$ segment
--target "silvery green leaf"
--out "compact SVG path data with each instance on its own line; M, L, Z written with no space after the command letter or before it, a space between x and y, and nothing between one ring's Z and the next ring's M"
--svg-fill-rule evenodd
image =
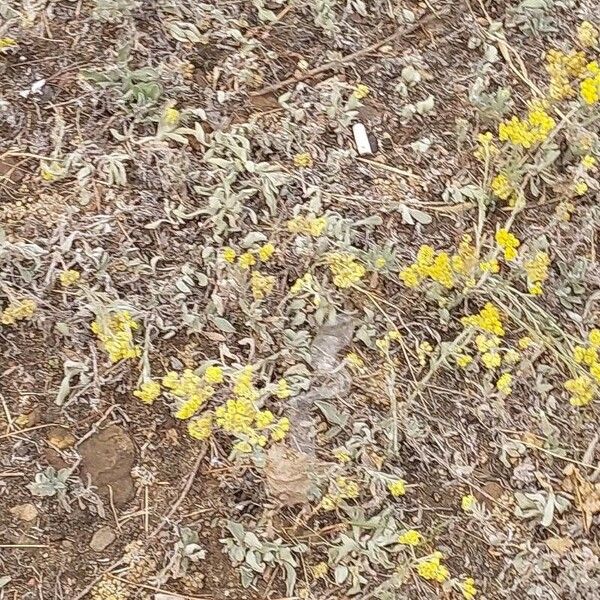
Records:
M0 589L4 588L12 579L10 576L0 576Z
M238 543L243 544L244 540L245 531L243 526L239 523L232 521L227 521L227 528L238 542Z
M243 587L246 588L250 587L254 579L254 575L251 569L243 568L241 570L241 582Z
M210 318L217 328L226 333L236 333L236 330L230 322L226 319L222 317L216 316L211 316Z
M283 566L286 573L286 595L291 598L293 595L297 577L295 568L290 564L286 562Z
M246 554L245 561L253 570L259 573L263 572L265 568L265 564L263 562L259 562L258 557L258 553L249 550Z
M336 584L341 585L347 580L349 573L348 567L344 565L337 565L334 571L334 576Z
M349 414L344 412L344 413L339 412L331 403L323 401L315 401L314 403L324 415L327 421L331 424L339 426L344 427L348 421L349 417Z
M252 548L259 549L263 546L260 541L256 535L252 532L249 531L245 533L244 539L244 543L247 547Z

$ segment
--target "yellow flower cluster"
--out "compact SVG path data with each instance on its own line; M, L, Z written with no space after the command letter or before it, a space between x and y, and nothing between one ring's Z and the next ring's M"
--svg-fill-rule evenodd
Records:
M577 407L585 406L591 403L597 393L593 382L591 378L587 376L578 376L565 382L565 389L571 394L570 401L571 405Z
M79 271L71 269L65 270L60 273L59 278L60 282L63 287L67 287L72 285L79 281L81 275Z
M209 365L205 370L203 374L204 380L209 384L219 384L223 383L224 379L224 375L222 367L215 365Z
M542 106L537 105L531 108L526 119L521 119L514 115L510 120L500 123L498 133L500 141L509 141L516 146L521 146L525 148L530 148L536 144L546 140L551 131L555 128L556 122Z
M297 216L287 222L287 229L292 233L312 236L313 237L318 237L322 235L328 224L326 217Z
M406 491L406 483L403 479L399 479L388 483L387 486L388 490L392 496L396 498L405 495Z
M351 367L358 370L364 369L365 365L365 361L355 352L349 352L345 358L347 364Z
M159 383L155 381L150 380L145 382L141 384L140 388L133 391L133 395L141 400L144 404L151 404L160 396L161 392L161 387Z
M592 23L588 21L583 21L579 26L577 30L578 39L582 46L589 48L594 48L598 46L599 40L599 32L597 27Z
M582 167L586 170L590 170L594 169L597 163L597 162L596 158L592 155L588 154L582 157L581 162Z
M548 253L539 251L530 261L525 262L524 267L526 271L528 280L528 289L531 294L535 295L539 295L543 293L543 289L542 284L547 280L550 263L550 259Z
M268 262L273 256L276 250L275 244L269 242L258 248L244 252L239 256L238 261L239 266L243 269L248 269L256 264L256 255L263 262ZM221 256L226 262L232 264L236 261L237 255L236 251L232 248L228 246L221 248Z
M510 261L517 259L518 253L517 249L520 245L520 242L516 236L505 229L501 228L495 233L495 240L503 251L505 260Z
M434 349L432 345L429 342L425 341L420 343L417 349L417 355L420 366L425 366L427 363L427 358L432 354Z
M463 596L466 600L473 600L477 593L477 588L476 588L474 579L468 576L460 585Z
M180 374L174 371L169 372L162 378L162 385L174 396L180 401L176 412L175 417L182 420L186 420L192 417L215 393L215 389L207 383L206 379L198 375L192 369L186 369Z
M302 276L298 278L290 288L290 294L294 295L298 294L302 291L313 291L312 287L313 279L312 275L307 272Z
M463 511L468 512L472 510L475 506L477 502L475 496L471 494L467 494L462 497L461 502L461 507Z
M588 335L588 343L584 346L576 346L573 351L573 359L579 364L589 369L589 375L584 375L568 380L565 384L566 390L571 393L570 403L574 406L584 406L592 402L598 391L598 385L600 385L600 329L592 329Z
M512 375L509 373L503 373L498 379L496 383L496 387L499 392L505 395L510 395L512 391L512 387L511 387L513 379Z
M353 95L356 99L361 100L365 98L370 94L370 90L368 86L364 84L358 84L354 90Z
M329 571L329 565L325 562L319 562L311 568L313 579L320 579L326 577Z
M487 132L483 134L478 134L477 140L478 142L478 146L474 153L475 158L481 161L485 161L498 154L498 149L494 142L494 137L491 132Z
M282 399L287 399L292 395L292 391L289 384L285 378L281 378L278 382L274 393L277 398Z
M196 419L193 419L188 422L188 434L194 439L201 441L209 439L212 433L212 413L206 413Z
M165 124L172 127L178 124L180 119L181 115L180 111L173 107L169 107L164 111L162 119Z
M582 180L578 180L580 181L577 181L574 187L574 191L577 196L582 196L584 195L589 191L589 187L586 181Z
M295 167L300 168L309 168L313 166L314 162L312 157L310 153L306 152L300 153L295 155L293 161Z
M215 412L217 424L225 431L233 434L241 439L233 446L239 453L249 453L257 446L261 447L265 446L268 440L265 434L258 430L269 430L272 441L282 441L289 430L290 424L288 417L283 417L277 421L272 413L267 410L257 410L255 403L259 397L259 393L253 383L253 371L251 366L247 366L237 375L233 389L234 397L227 400L225 404L218 407Z
M327 494L321 499L321 508L328 511L333 510L339 506L344 499L356 499L360 494L360 489L357 482L342 476L336 478L335 483L335 491Z
M492 179L491 186L494 195L503 200L508 201L510 206L514 206L515 202L515 189L508 176L504 172L500 172Z
M348 288L362 279L366 273L365 267L357 261L355 257L348 253L332 253L327 256L327 261L332 274L334 284L339 288L343 289Z
M466 287L473 283L473 273L477 266L477 262L471 236L464 235L455 254L451 255L444 251L437 252L433 247L426 245L420 246L415 262L402 270L399 277L407 287L415 288L428 278L448 289L452 289L460 278L464 278Z
M586 66L587 74L588 76L581 81L580 86L580 93L582 98L586 104L591 105L596 104L600 99L600 66L597 61L592 61Z
M400 535L397 540L399 544L412 546L416 546L420 544L423 539L422 535L418 531L413 529L409 529Z
M16 40L10 37L2 37L4 38L0 38L0 52L1 52L6 49L17 46L17 44Z
M34 315L37 308L37 306L35 302L29 299L24 299L22 300L17 300L11 301L8 305L0 314L0 323L3 325L12 325L19 321L29 319Z
M251 288L253 296L255 300L261 300L270 295L273 290L276 281L274 276L270 276L264 275L258 271L254 270L251 275Z
M489 302L488 302L478 314L474 315L470 315L462 318L461 322L466 326L471 326L497 336L505 336L505 331L501 319L500 312L496 306Z
M131 598L131 594L126 584L119 580L110 578L107 576L103 576L94 586L91 590L90 593L92 600L128 600Z
M133 332L139 328L139 324L134 320L128 311L121 311L116 313L107 319L95 320L91 323L91 328L93 332L99 339L108 355L111 362L117 362L121 360L137 358L141 355L141 350L140 346L134 343Z
M581 76L585 70L586 64L586 58L583 52L572 51L568 54L558 50L552 49L547 53L546 60L546 68L550 76L549 94L552 99L557 100L562 100L572 97L575 93L571 83L573 79Z
M419 576L426 580L439 582L440 583L444 583L449 577L449 570L443 565L441 563L443 556L440 552L434 552L430 557L420 562L417 566L417 572Z

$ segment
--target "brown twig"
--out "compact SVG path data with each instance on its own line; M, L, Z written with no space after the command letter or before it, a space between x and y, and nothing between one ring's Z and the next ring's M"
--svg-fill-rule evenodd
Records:
M399 38L410 34L432 21L444 16L449 13L450 8L448 8L438 11L437 15L430 14L421 18L411 25L404 29L395 31L394 33L379 41L367 47L353 53L347 55L338 60L328 62L320 66L300 74L291 76L276 84L270 85L250 93L251 96L259 96L276 91L291 84L306 80L367 55L375 51L381 47L394 41Z

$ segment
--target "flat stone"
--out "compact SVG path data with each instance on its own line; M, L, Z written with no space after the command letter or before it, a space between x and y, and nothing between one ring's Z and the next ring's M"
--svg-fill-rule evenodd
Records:
M31 522L37 519L38 515L38 510L33 504L29 503L22 504L16 505L10 509L11 514L21 521L27 522Z
M93 535L89 545L91 549L97 552L102 552L111 544L115 541L116 535L113 530L109 526L105 526L96 531Z
M111 425L88 438L78 447L82 458L81 468L84 478L89 476L101 495L109 499L109 485L112 491L112 498L115 506L122 506L132 499L134 495L134 484L131 473L135 458L135 449L131 439L122 428L116 425Z

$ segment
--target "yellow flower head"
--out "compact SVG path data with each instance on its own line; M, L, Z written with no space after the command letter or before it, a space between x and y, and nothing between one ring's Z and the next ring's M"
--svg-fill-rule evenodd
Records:
M248 269L252 266L256 264L256 259L251 252L246 252L239 256L238 262L239 266L243 269Z
M582 165L584 169L588 170L592 169L596 166L597 162L596 158L593 156L589 154L586 155L581 158L581 165Z
M462 318L463 325L467 326L471 326L492 334L496 336L505 336L505 331L501 319L500 310L489 301L480 312L476 315L467 316Z
M196 419L190 420L188 424L188 434L194 439L202 441L209 439L212 434L212 415L209 413L205 413L204 415Z
M309 152L303 152L305 153L296 154L294 157L294 165L298 168L309 168L313 166L313 159Z
M403 479L399 479L388 483L387 486L388 490L392 496L396 498L405 495L406 491L406 483Z
M274 441L280 441L284 439L290 428L290 420L286 417L282 417L272 429L271 432L271 439Z
M580 180L575 184L574 188L575 194L579 196L585 195L589 190L589 186L588 185L585 181L581 180Z
M91 323L91 328L102 344L109 357L112 362L117 362L121 360L137 358L141 355L141 348L134 343L134 337L133 332L139 328L139 324L134 320L128 311L121 311L114 314L107 319L101 322L97 320Z
M172 107L166 109L163 115L163 120L166 125L170 126L174 126L178 124L181 115L180 111Z
M590 331L588 335L588 340L589 344L595 348L600 349L600 329L595 328Z
M222 248L222 258L227 262L231 264L235 262L237 255L234 249L228 246Z
M472 363L473 359L472 357L466 354L461 354L456 357L456 363L459 367L464 368L468 367L468 366Z
M275 252L276 248L271 242L265 244L259 249L258 254L259 258L262 262L266 262L270 260Z
M583 21L579 26L577 30L578 38L581 45L587 48L595 48L598 44L599 36L599 32L596 26L592 23L588 21Z
M327 217L311 217L297 216L287 222L287 227L290 232L315 237L320 237L328 225Z
M251 275L251 288L254 299L258 301L264 299L272 293L276 281L274 276L268 276L264 275L258 271L253 271Z
M353 96L359 100L361 100L365 98L370 94L370 90L369 87L363 84L358 84L355 89L353 93Z
M498 379L496 383L496 387L499 392L505 395L510 395L512 391L512 386L511 388L512 380L512 375L508 373L503 373Z
M273 422L275 418L272 412L268 410L261 410L256 414L255 421L256 427L260 429L264 429L270 426Z
M434 552L430 557L420 562L417 566L417 572L419 576L426 580L433 581L440 583L444 583L449 577L449 571L445 566L441 564L442 554L439 552Z
M19 300L11 301L7 307L2 311L0 313L0 323L3 325L14 325L17 321L26 320L32 318L37 309L37 304L33 301L29 299Z
M280 399L285 399L291 397L292 391L289 384L285 378L281 378L277 383L275 391L275 396Z
M413 529L409 529L403 533L398 537L398 543L403 545L416 546L422 542L422 535L418 531Z
M333 282L339 288L343 289L348 288L362 279L366 273L365 267L357 261L355 257L348 253L333 253L326 257L333 277Z
M477 588L476 588L474 579L468 576L460 585L463 596L465 600L473 600L477 593Z
M208 366L205 371L203 376L205 381L209 384L219 384L223 382L224 378L223 371L222 367L218 366Z
M351 352L346 355L345 359L347 364L354 368L359 370L365 368L365 362L356 352Z
M592 379L586 376L579 376L565 382L565 389L571 394L570 401L571 405L577 407L582 407L591 403L597 393Z
M501 365L501 355L497 352L491 351L483 354L481 358L483 364L486 368L491 370L496 368Z
M509 261L514 260L517 256L517 249L520 245L520 241L514 235L504 228L501 228L496 232L495 237L497 243L504 251L504 258Z
M151 404L160 396L161 392L161 387L159 383L155 381L147 381L142 383L139 389L134 390L133 395L141 400L144 404Z
M80 279L81 275L79 271L71 269L65 270L60 273L59 278L60 282L63 287L67 287L76 283Z
M461 507L463 511L468 512L472 510L475 506L477 501L475 497L471 494L467 494L469 495L464 495L461 500Z

